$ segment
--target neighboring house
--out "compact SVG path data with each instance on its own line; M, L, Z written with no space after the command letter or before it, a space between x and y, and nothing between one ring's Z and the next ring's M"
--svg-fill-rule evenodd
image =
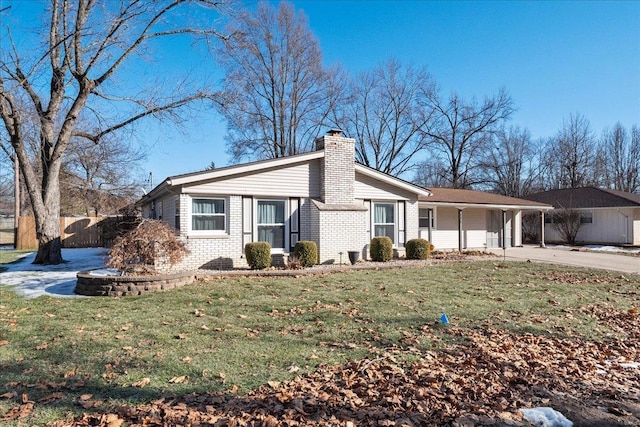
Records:
M298 240L311 240L318 244L320 263L348 262L348 251L357 251L365 258L371 237L385 235L390 237L396 249L401 250L408 239L418 238L418 197L427 197L431 193L427 190L354 162L355 140L341 136L341 131L332 131L316 140L316 151L292 156L238 165L168 178L142 198L137 204L142 207L143 217L161 219L177 229L186 242L191 253L178 268L225 268L245 266L244 245L249 242L266 241L270 243L275 261L288 255Z
M602 189L594 187L553 190L530 195L525 197L529 200L550 204L556 209L576 210L580 213L581 224L576 237L576 242L585 243L610 244L628 244L640 246L640 195L614 190ZM545 225L545 233L548 241L563 241L553 226L553 210L546 216Z
M522 245L522 210L535 210L542 212L552 209L551 205L474 190L439 188L430 188L432 195L428 197L420 196L419 201L419 221L420 237L429 240L437 249L484 249L513 247Z

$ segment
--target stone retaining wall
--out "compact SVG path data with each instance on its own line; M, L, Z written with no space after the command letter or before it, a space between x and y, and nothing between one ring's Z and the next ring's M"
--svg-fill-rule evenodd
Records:
M122 296L141 295L150 292L173 289L195 282L195 272L190 272L153 276L103 276L93 275L87 271L77 273L77 283L74 292L81 295L92 296Z

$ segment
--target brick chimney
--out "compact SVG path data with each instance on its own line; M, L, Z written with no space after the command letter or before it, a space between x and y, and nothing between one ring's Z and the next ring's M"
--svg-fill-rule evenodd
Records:
M326 204L354 204L354 197L355 165L355 140L344 136L341 130L337 129L332 129L327 132L327 134L316 139L316 150L324 150L324 156L321 163L321 195L322 201Z

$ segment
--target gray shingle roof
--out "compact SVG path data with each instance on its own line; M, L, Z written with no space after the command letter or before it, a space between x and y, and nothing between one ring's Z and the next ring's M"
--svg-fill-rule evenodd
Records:
M609 207L613 208L626 207L640 207L640 194L631 193L614 190L604 189L593 187L584 187L580 188L552 190L533 194L523 197L529 200L548 204L552 205L556 208L568 209L593 208L605 208Z

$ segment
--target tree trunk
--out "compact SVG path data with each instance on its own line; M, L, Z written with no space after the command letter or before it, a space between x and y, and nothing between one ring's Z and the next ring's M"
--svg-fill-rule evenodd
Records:
M51 209L47 206L45 218L38 218L39 215L36 214L36 224L40 223L40 227L36 227L39 231L37 234L39 247L33 264L41 264L45 265L54 264L58 264L64 262L61 251L61 234L59 209Z
M47 265L64 263L61 250L60 206L59 172L62 159L58 158L50 162L43 161L44 164L43 169L48 172L43 174L42 183L42 189L40 193L41 201L36 194L32 201L36 226L36 232L39 245L37 254L33 263Z
M42 230L38 237L39 244L38 251L33 264L41 264L45 265L54 264L59 264L64 262L61 252L61 243L60 232L59 217L50 217L45 220L45 224L43 224Z

